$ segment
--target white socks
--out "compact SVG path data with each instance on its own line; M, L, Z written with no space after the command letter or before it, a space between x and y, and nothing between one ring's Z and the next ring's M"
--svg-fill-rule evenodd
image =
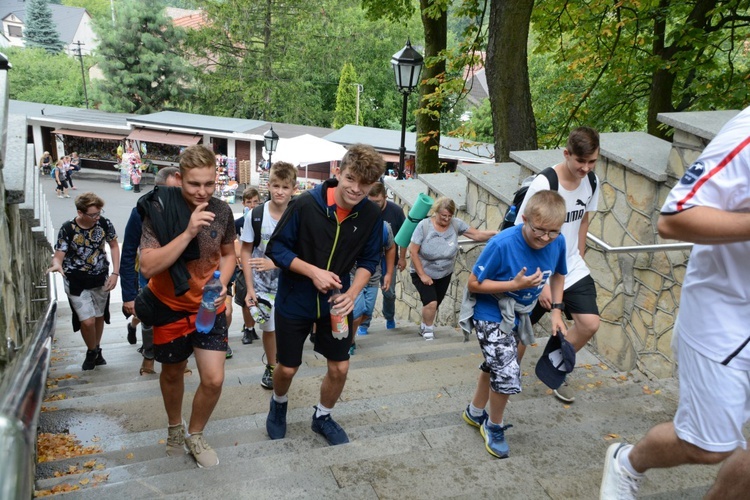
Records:
M278 396L274 391L272 398L273 396L273 400L278 403L286 403L288 400L288 396L286 395L282 396Z
M320 418L326 416L330 414L332 410L324 406L320 403L316 406L315 418Z
M621 450L618 457L618 464L623 468L631 475L637 478L642 477L644 474L637 472L633 467L629 459L629 452L633 449L633 445L629 445Z
M469 414L474 417L481 417L483 414L484 409L475 407L472 403L470 403L469 408Z

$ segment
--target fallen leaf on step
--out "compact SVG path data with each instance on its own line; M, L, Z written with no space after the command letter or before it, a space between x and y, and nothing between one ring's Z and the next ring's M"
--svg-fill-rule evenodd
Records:
M162 439L158 441L158 444L165 444L166 441L163 439Z
M128 459L129 460L134 458L134 454L131 452L126 455L126 459Z
M588 370L592 369L592 365L590 364L584 364L582 367L586 369L587 370Z
M570 405L566 404L564 405L563 406L564 409L569 409L570 407Z
M545 391L547 395L552 395L553 391L552 389L548 389Z
M627 376L625 375L621 375L617 378L622 381L627 381Z
M618 439L620 437L618 434L610 433L611 434L607 434L604 438L606 440Z
M97 436L95 436L90 440L93 442L97 442L101 441L101 438Z
M660 394L661 392L661 390L657 390L652 394Z
M644 394L652 394L652 392L648 386L646 385L645 384L642 388Z
M588 386L587 387L591 389L595 388L595 384L590 383L586 385Z
M588 373L586 374L588 378L594 378L595 376L595 375L591 373Z
M608 370L608 366L603 363L599 363L598 365L600 369L604 370Z
M79 481L80 484L85 486L86 485L91 481L87 478L84 478Z
M91 461L84 462L83 466L85 467L92 468L96 465L96 460L89 460Z
M441 398L442 396L441 392L440 394L439 392L436 396L436 398Z

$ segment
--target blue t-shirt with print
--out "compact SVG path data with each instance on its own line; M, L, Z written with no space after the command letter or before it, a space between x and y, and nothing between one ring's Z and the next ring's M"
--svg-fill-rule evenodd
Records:
M539 267L543 274L542 282L536 287L513 291L505 293L521 304L527 305L536 300L551 276L556 273L567 275L565 238L561 235L541 249L533 249L526 242L522 233L523 225L518 225L501 232L489 240L484 250L477 260L472 271L480 283L486 279L497 281L511 281L523 267L527 268L526 275L533 275ZM498 322L502 321L496 298L491 294L477 293L474 314L474 320Z

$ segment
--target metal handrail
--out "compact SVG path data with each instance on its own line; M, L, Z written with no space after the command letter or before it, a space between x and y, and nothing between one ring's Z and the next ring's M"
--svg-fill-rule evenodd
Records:
M669 243L645 245L634 245L615 247L608 244L599 238L587 232L587 239L604 250L609 253L638 253L647 252L651 253L661 251L673 251L690 250L694 247L692 243ZM479 242L466 238L460 238L458 241L459 246L470 245L484 245L484 242Z
M635 245L615 247L612 246L590 233L587 233L587 239L600 247L607 252L612 253L636 253L647 252L670 251L690 250L694 247L692 243L671 243L644 245Z
M37 425L45 390L51 355L52 339L56 327L57 297L55 278L50 273L47 278L50 301L44 314L36 323L36 327L30 341L25 343L18 354L8 366L5 376L0 384L0 475L3 479L0 483L0 498L17 499L32 499L34 490L36 442Z

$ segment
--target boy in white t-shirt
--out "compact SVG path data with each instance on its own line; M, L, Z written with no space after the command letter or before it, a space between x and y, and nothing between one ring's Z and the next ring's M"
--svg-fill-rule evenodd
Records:
M575 348L576 352L583 348L598 330L600 321L595 284L583 259L586 247L586 236L589 225L589 213L597 210L599 191L597 177L593 183L588 179L596 164L599 154L599 135L596 130L585 126L574 129L569 135L563 155L565 160L553 167L558 179L558 192L566 202L566 216L562 229L567 248L566 259L568 272L565 278L563 299L562 303L552 303L549 285L545 287L530 318L535 325L544 314L554 308L562 310L568 319L573 319L574 325L568 331L567 339ZM530 185L518 213L523 214L528 200L538 191L550 189L550 181L543 175L537 175ZM573 403L575 397L570 387L565 384L554 390L554 396L566 403ZM525 348L519 345L519 357L523 356ZM517 226L523 223L520 216L516 221Z
M258 293L262 293L266 299L273 302L277 292L280 271L269 258L265 257L265 249L278 222L287 207L296 188L297 174L295 167L287 162L276 162L271 167L268 180L269 199L263 206L260 242L254 249L255 233L253 227L251 214L246 218L242 233L241 263L247 290L245 301L246 308L258 307ZM266 360L266 368L261 380L261 386L267 389L273 389L273 372L276 365L276 347L274 314L273 307L265 323L256 323L263 332L262 339Z

